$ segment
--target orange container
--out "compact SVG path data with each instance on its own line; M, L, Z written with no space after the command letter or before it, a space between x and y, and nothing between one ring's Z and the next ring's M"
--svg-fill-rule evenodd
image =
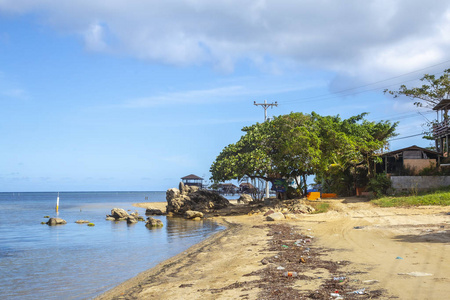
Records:
M307 199L310 200L315 200L320 199L320 192L309 192L307 195Z
M337 196L337 194L333 193L322 193L321 198L336 198Z

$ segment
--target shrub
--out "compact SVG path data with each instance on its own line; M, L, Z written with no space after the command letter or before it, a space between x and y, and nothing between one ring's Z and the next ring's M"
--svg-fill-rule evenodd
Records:
M385 173L380 173L375 175L375 177L371 178L368 183L368 190L374 192L378 198L379 197L387 194L387 190L390 188L392 183Z

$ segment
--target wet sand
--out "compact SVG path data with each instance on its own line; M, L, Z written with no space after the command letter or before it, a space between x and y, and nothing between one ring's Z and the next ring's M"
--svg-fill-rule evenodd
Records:
M186 251L127 281L102 295L98 299L309 299L324 299L337 298L337 293L346 299L446 299L450 293L450 222L449 207L385 208L375 207L360 198L328 200L332 210L323 214L296 214L296 218L277 222L267 222L262 213L245 215L214 217L216 221L227 226L227 229L190 248ZM143 207L164 208L166 203L142 203L135 206ZM282 276L285 271L296 271L299 276L290 278ZM364 294L350 294L354 290ZM284 266L284 270L277 269Z

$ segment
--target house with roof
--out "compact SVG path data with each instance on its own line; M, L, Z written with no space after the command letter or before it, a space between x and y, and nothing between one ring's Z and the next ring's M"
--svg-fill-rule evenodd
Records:
M200 189L203 188L203 181L204 179L196 175L192 174L191 174L181 178L182 181L184 185L191 186L196 186L200 188Z
M419 147L414 145L414 146L409 147L385 153L379 155L383 162L376 165L376 172L379 173L385 172L386 174L399 175L416 175L425 168L436 167L440 165L441 154L435 151Z

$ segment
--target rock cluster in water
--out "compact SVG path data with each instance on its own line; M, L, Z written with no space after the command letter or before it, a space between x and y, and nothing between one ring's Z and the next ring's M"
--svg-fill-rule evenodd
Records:
M168 189L166 193L167 207L167 213L171 213L182 216L188 211L209 212L216 211L214 210L225 208L230 204L228 200L222 196L213 192L202 190L195 186L188 186L180 182L179 189L175 188Z
M50 226L61 225L67 224L67 223L64 219L60 218L51 218L45 223Z
M125 221L129 224L137 223L139 221L144 221L144 217L139 216L138 212L136 210L134 213L128 214L128 212L123 209L119 208L114 208L111 210L111 214L106 216L106 220L119 221Z

